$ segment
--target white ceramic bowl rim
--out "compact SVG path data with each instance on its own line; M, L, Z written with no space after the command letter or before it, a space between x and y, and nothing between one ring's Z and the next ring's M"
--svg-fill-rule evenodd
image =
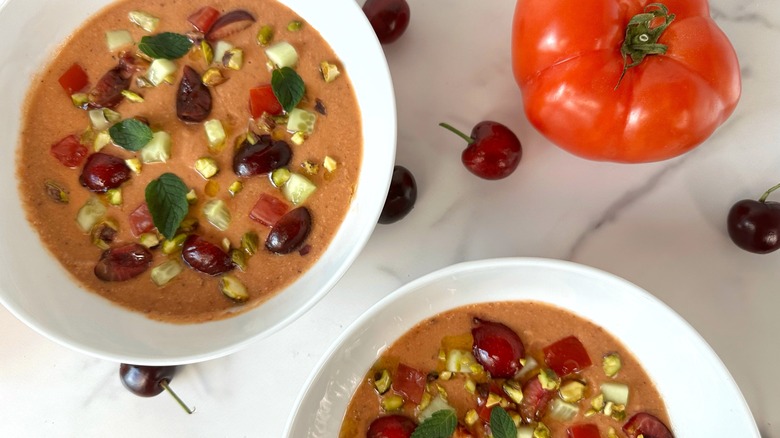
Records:
M418 322L448 309L479 302L523 300L546 302L568 310L596 323L620 339L642 364L663 396L676 436L735 436L760 438L760 434L745 399L725 366L706 342L686 321L653 295L623 279L600 270L571 262L538 258L502 258L461 263L433 272L403 286L378 302L347 327L322 357L305 383L288 420L284 436L298 438L321 438L336 436L349 399L369 368L388 346Z
M154 365L182 364L207 360L231 353L262 337L267 336L299 317L324 296L341 277L363 248L375 226L388 189L395 157L396 127L395 101L390 74L382 49L360 7L352 0L330 0L326 2L305 0L278 0L302 16L330 43L351 78L362 112L364 150L358 186L346 219L328 249L315 266L284 291L257 308L228 319L201 324L179 325L157 322L114 305L107 300L77 287L65 271L39 243L39 238L26 220L17 189L15 160L0 160L0 182L6 189L0 193L0 204L5 208L3 225L0 229L0 301L14 315L38 332L60 344L90 355L118 362ZM78 2L38 0L9 0L0 4L0 41L25 43L6 44L0 64L0 91L5 99L0 111L0 130L6 138L6 157L12 156L10 147L15 151L27 82L46 62L46 58L84 19L111 2L107 0L82 0Z

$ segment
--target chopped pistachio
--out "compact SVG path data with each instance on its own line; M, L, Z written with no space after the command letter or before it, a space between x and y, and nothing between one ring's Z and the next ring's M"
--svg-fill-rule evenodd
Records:
M449 371L446 370L439 373L439 378L444 381L447 381L451 379L453 375L453 373Z
M474 394L476 393L476 383L474 380L470 379L466 379L466 382L464 383L464 387L469 393Z
M56 182L52 180L45 180L44 185L46 192L51 199L59 203L65 204L69 203L69 193L63 186Z
M335 171L337 169L338 165L337 161L331 157L326 155L323 161L323 166L327 171L331 173Z
M154 32L158 25L160 20L156 17L149 14L145 12L139 11L131 11L128 15L129 20L134 24L148 32Z
M105 195L107 201L109 205L118 206L122 205L123 199L121 187L107 190Z
M136 77L136 85L140 88L151 88L155 86L151 81L144 76L140 76Z
M93 148L95 152L99 152L100 150L111 142L110 134L106 131L99 131L95 136L93 143Z
M167 239L162 242L161 250L164 254L169 255L175 253L179 251L187 237L187 234L182 233L174 236L174 238L169 240Z
M603 394L599 394L598 396L594 397L591 401L591 405L596 411L600 411L604 409L604 405L605 403Z
M216 68L208 68L204 73L201 78L203 83L208 86L214 87L223 83L227 80L223 75L220 69Z
M213 62L214 56L214 52L212 46L205 39L200 42L200 50L202 54L206 64L209 65Z
M514 412L509 412L511 418L516 427L519 427L522 423L522 418L518 413Z
M74 106L78 108L85 109L90 102L89 94L85 93L75 93L71 95L71 99Z
M193 204L197 202L198 198L197 194L194 189L192 189L186 194L186 198L189 204Z
M228 187L228 191L231 196L235 197L238 193L242 191L244 186L242 182L240 181L235 181Z
M261 116L257 118L256 123L257 126L260 131L266 133L271 133L276 127L276 123L274 119L271 115L264 111Z
M487 407L491 407L500 404L500 403L502 399L503 398L498 395L491 392L492 393L489 393L487 398L486 405Z
M291 137L291 141L298 146L303 145L306 139L306 134L300 131L294 133Z
M158 246L160 243L160 239L156 233L142 233L138 238L140 244L148 248L152 248Z
M586 385L580 381L574 380L570 380L561 384L559 391L559 395L561 399L569 403L575 403L581 400L585 397L585 393Z
M612 413L612 411L614 404L612 401L607 401L604 407L603 412L605 415L610 416Z
M76 220L79 226L85 233L90 232L94 225L102 219L107 210L105 205L100 200L97 196L91 196L79 210L77 214Z
M217 152L221 151L226 139L226 133L220 120L216 119L205 121L204 128L207 138L209 146L209 150L213 152Z
M609 427L608 431L607 432L607 438L619 438L619 436L616 431L613 427ZM641 434L640 436L642 436Z
M340 71L338 69L337 65L333 64L324 61L320 63L320 71L325 82L328 83L332 82L340 75Z
M286 182L291 178L291 172L286 168L279 168L272 171L271 176L271 180L274 186L278 188L284 186Z
M209 179L216 175L219 171L218 163L214 158L208 157L202 157L197 159L194 166L195 170L204 178Z
M226 296L232 300L238 302L244 302L249 299L249 295L245 286L234 276L230 274L226 274L221 277L219 284L220 291Z
M141 103L145 101L145 99L140 95L139 94L127 89L123 90L122 90L121 94L129 101L135 103Z
M590 417L598 413L598 411L592 408L589 408L584 414L585 418Z
M392 381L390 374L387 369L383 369L376 372L374 376L373 383L374 387L380 395L385 394L390 388Z
M197 230L199 226L199 222L197 218L191 217L185 217L181 222L177 231L181 233L191 233Z
M90 231L92 242L95 245L99 248L104 250L109 248L109 244L114 241L119 228L118 224L113 219L105 219L94 225Z
M614 406L613 404L612 410L611 417L615 420L620 422L621 421L625 420L626 416L626 412L625 407L624 405L615 404Z
M560 383L560 378L551 369L545 368L539 373L538 378L544 389L551 390L555 390L559 387Z
M242 271L246 271L247 267L247 257L246 253L239 249L232 249L229 254L233 263Z
M420 412L424 410L431 404L432 398L430 393L428 392L424 392L421 398L421 400L417 408Z
M130 158L125 160L126 165L136 174L140 174L143 166L141 160L137 158Z
M403 397L394 394L383 397L381 403L383 410L388 412L393 411L399 410L403 405L404 401Z
M295 32L299 31L303 27L303 23L301 21L297 20L293 20L289 22L287 26L287 30L291 32Z
M259 245L259 236L254 232L250 231L243 234L241 238L241 249L249 255L251 256L256 253Z
M442 386L438 384L436 384L436 391L440 394L442 398L446 400L448 398L448 394L445 388Z
M480 418L478 413L473 409L469 409L471 410L467 411L464 420L467 426L473 426L479 419Z
M507 380L503 385L503 389L506 394L510 397L513 402L518 404L522 402L524 396L522 390L521 384L519 382L512 380Z
M268 45L273 39L273 30L272 26L268 25L263 25L259 30L257 36L257 41L259 45L264 46Z
M239 70L243 67L244 57L244 53L242 49L238 48L232 48L227 50L223 56L222 61L224 66L233 70Z
M281 126L278 126L271 131L271 135L272 139L276 141L285 139L287 135L287 133L286 129ZM277 123L281 124L278 119L275 119Z
M622 363L620 355L617 353L611 353L604 356L602 365L604 373L608 377L614 377L619 372L622 367Z
M301 163L301 167L303 168L304 173L308 174L309 175L315 175L317 174L319 170L319 166L311 161L307 160Z
M551 433L549 429L544 423L540 422L536 425L536 427L533 434L534 438L549 438L551 437Z

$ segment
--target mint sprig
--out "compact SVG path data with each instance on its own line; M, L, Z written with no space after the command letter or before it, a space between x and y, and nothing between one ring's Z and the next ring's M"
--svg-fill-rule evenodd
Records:
M169 240L174 238L175 234L181 223L188 213L189 207L186 196L189 190L180 178L172 173L166 173L161 175L158 179L152 180L147 186L145 192L145 196L148 208L151 214L154 224L162 235Z
M148 56L157 59L167 59L172 60L180 58L186 54L190 49L193 43L187 36L171 32L166 32L149 36L143 36L138 46L139 50Z
M491 410L490 421L491 430L494 438L517 438L517 427L509 414L500 406L496 406Z
M133 151L137 151L141 149L152 140L153 134L148 125L136 119L126 119L115 124L109 128L109 135L113 143L127 150Z
M305 93L305 85L301 77L291 67L285 67L273 70L271 81L272 90L277 99L285 111L289 112L298 105Z
M456 413L452 410L448 409L444 409L435 412L418 426L412 434L410 438L449 438L455 432L457 425L457 420Z

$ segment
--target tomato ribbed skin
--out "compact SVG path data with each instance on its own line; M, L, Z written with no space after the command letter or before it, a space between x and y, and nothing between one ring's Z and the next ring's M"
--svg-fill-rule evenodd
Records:
M675 17L656 42L666 46L666 53L646 56L642 62L628 69L621 81L624 64L621 49L629 20L655 1L649 0L588 0L574 5L566 0L518 0L513 24L512 51L514 75L523 95L524 108L529 121L552 142L575 154L588 159L632 163L664 160L684 153L705 141L734 111L742 90L737 56L727 37L710 17L707 0L666 0L662 2Z

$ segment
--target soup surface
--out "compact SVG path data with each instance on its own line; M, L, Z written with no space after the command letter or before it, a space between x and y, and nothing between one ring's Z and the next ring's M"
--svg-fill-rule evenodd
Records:
M380 357L359 385L349 404L340 432L340 437L380 437L391 428L407 432L386 436L404 436L427 422L442 424L449 414L454 437L486 437L491 427L496 428L499 414L492 412L500 409L523 437L636 437L643 433L648 437L670 437L668 416L659 393L641 365L620 342L600 327L563 309L539 302L499 302L465 306L442 313L418 324L391 345Z
M360 111L350 82L335 54L321 35L287 7L272 0L183 1L127 0L112 4L85 22L53 55L28 92L17 155L19 188L30 222L39 233L43 243L80 284L114 302L155 319L176 322L198 322L222 318L261 304L305 272L323 254L346 214L357 182L362 151ZM182 56L167 53L184 42ZM292 117L302 117L309 125L288 123ZM282 84L272 85L272 78L280 76Z

